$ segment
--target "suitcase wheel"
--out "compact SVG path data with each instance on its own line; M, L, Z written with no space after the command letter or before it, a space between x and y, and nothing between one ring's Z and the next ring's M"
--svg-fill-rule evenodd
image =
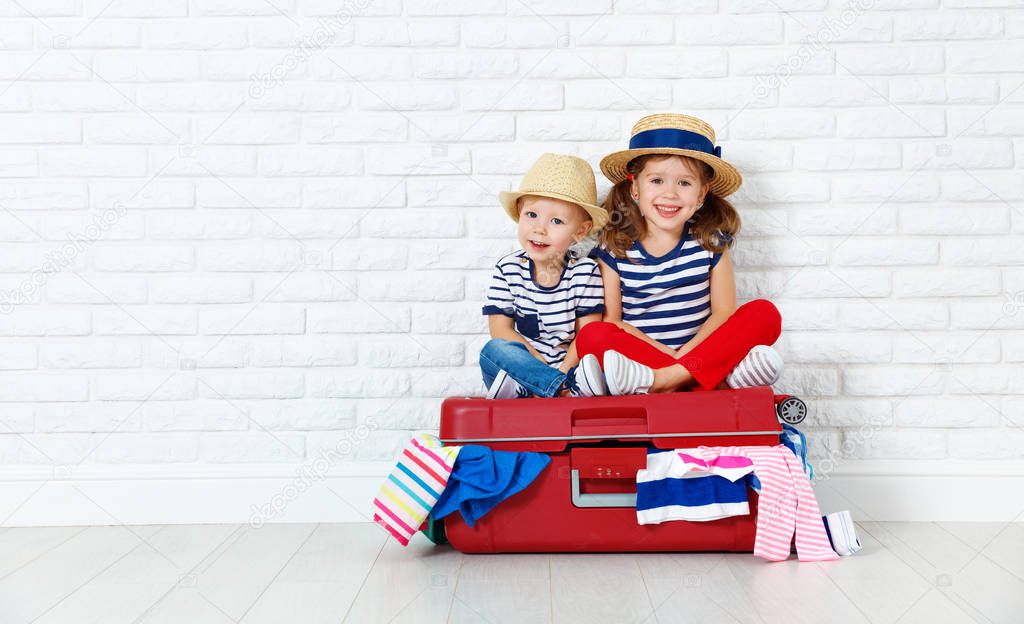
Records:
M807 413L807 406L802 400L796 397L789 397L776 404L776 411L779 419L786 423L793 425L799 424L805 420Z

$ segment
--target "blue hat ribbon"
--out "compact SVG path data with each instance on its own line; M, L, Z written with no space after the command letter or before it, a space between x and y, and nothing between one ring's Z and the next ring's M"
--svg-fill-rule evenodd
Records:
M691 131L673 128L660 128L640 132L634 135L629 141L629 149L669 148L693 150L721 157L721 146L716 146L706 136Z

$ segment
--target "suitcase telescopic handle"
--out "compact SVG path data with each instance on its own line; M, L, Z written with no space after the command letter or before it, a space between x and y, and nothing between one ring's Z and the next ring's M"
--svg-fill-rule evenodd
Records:
M582 508L636 507L636 493L599 493L585 494L580 492L580 473L578 469L571 469L571 489L572 503L575 507Z

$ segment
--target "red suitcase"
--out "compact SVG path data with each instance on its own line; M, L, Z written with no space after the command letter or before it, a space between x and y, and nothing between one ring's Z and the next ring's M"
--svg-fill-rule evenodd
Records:
M778 445L781 430L771 389L766 386L745 389L612 397L499 400L448 398L442 405L440 439L447 445L482 444L496 450L547 452L552 462L529 487L502 502L470 528L456 512L444 518L444 528L451 546L465 553L528 552L717 551L752 552L756 525L756 495L750 495L751 515L704 522L673 521L658 525L638 525L635 511L636 471L646 466L646 448L670 449L708 445Z

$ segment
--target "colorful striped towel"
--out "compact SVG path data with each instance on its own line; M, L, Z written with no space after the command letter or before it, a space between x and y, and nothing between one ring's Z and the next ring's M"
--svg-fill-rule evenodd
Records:
M404 546L408 545L410 539L420 528L446 486L461 447L443 447L437 436L421 433L413 437L398 458L395 468L381 486L374 501L374 521L385 529Z

